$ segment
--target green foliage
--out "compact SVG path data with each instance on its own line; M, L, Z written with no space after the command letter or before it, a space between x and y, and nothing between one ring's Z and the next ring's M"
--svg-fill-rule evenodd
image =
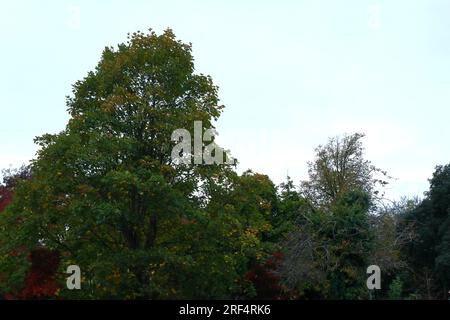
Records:
M376 200L379 194L378 186L383 186L387 183L376 175L386 176L386 173L375 167L363 157L362 134L354 135L331 139L327 144L316 149L316 158L314 162L309 163L309 180L302 182L299 193L292 191L294 185L288 180L282 187L280 209L298 217L289 219L296 224L295 230L291 229L283 246L286 257L281 271L286 285L297 290L307 298L359 299L368 297L365 285L366 270L376 249L376 241L374 225L370 211L374 209Z
M369 197L363 192L355 191L340 195L333 207L312 210L304 213L304 222L298 225L298 229L291 233L286 246L286 259L282 270L288 286L296 288L306 296L313 294L322 298L343 299L353 299L364 298L366 294L365 285L365 272L368 265L368 257L372 247L372 236L370 228L368 212L369 206Z
M233 221L228 221L227 225L234 226L230 231L232 235L239 238L239 251L247 257L249 264L258 260L265 259L271 250L274 249L273 242L269 241L273 226L271 222L273 215L277 205L277 198L276 189L272 181L265 175L254 173L250 171L246 171L240 176L233 174L227 187L214 194L206 209L217 214L222 214Z
M316 149L316 158L309 164L309 179L298 186L289 178L277 188L268 176L248 170L239 176L230 165L190 165L171 160L173 130L184 128L194 137L193 121L202 121L203 127L212 128L224 108L219 105L218 90L209 76L195 73L191 45L178 41L170 29L161 34L136 32L116 48L106 47L96 68L73 86L73 94L66 98L70 119L64 131L57 134L46 134L35 139L40 148L30 167L7 173L0 191L0 296L14 298L25 292L32 297L35 291L63 299L228 299L264 297L320 299L368 299L366 284L368 266L374 264L381 267L385 288L369 297L395 299L446 298L450 282L450 165L437 167L424 201L408 200L381 207L382 191L389 177L365 158L361 133L334 138ZM66 267L74 264L81 267L83 290L65 290ZM36 258L55 256L52 270L46 274L47 287L35 283L45 265Z
M396 277L392 282L389 287L388 297L393 300L397 300L401 299L403 291L403 283L400 277Z
M273 188L270 181L256 175L239 177L230 198L232 203L212 212L204 205L214 196L212 182L221 177L227 183L229 168L216 166L190 166L171 163L171 133L178 128L192 129L193 120L202 120L205 127L212 127L212 123L220 114L222 106L218 106L217 90L210 77L195 74L190 45L177 41L172 31L166 30L163 35L135 33L116 49L106 48L96 69L74 85L73 96L68 98L68 107L71 117L66 129L57 135L45 135L35 140L42 147L32 165L33 178L18 185L13 202L3 214L0 224L0 273L9 275L2 283L1 293L19 291L26 273L26 262L27 252L41 246L61 252L60 282L64 283L66 266L78 264L82 271L83 291L60 290L63 298L229 298L238 292L249 260L258 257L262 240L261 234L269 230L270 203L264 203L265 189L251 193L262 178L262 188Z
M411 285L422 291L423 295L429 298L447 298L447 292L450 287L450 276L448 270L450 270L450 165L445 166L438 166L430 182L430 190L426 194L426 198L412 211L405 213L404 220L415 225L417 236L414 242L409 243L404 246L404 252L413 270L413 278L418 279Z
M289 176L286 181L279 186L278 202L277 209L274 211L272 219L272 224L274 228L271 234L274 241L278 242L284 240L285 235L294 230L296 223L299 223L302 218L302 212L308 208L308 201L299 194L298 189L294 184L294 183Z

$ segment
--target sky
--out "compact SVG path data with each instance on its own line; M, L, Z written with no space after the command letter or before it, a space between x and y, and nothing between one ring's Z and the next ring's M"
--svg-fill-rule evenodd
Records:
M33 158L37 149L33 142L33 137L63 130L69 118L65 103L66 96L71 94L72 85L96 67L104 46L113 46L126 41L127 32L154 30L159 33L170 26L180 40L192 43L196 72L211 75L219 90L221 101L226 107L216 126L219 133L218 141L238 159L240 172L248 169L269 175L275 183L281 183L288 174L296 183L307 178L307 162L313 160L315 148L333 136L356 132L365 133L364 143L367 158L395 178L388 187L387 196L393 200L406 196L421 196L428 188L428 180L436 167L450 162L450 20L450 0L329 1L317 0L277 1L141 1L137 0L49 1L0 0L0 168L17 167Z

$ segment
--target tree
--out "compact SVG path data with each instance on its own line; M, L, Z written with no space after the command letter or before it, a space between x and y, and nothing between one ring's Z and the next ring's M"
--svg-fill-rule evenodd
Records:
M404 215L414 210L420 200L416 198L409 199L404 198L399 201L395 201L390 204L386 204L383 209L379 210L376 215L371 215L370 219L372 228L375 236L375 248L371 260L375 263L382 269L384 274L397 272L406 267L406 261L403 259L401 251L404 246L415 240L416 236L415 227L413 223L407 223L404 219Z
M59 252L49 250L44 247L41 247L29 252L22 246L18 246L8 253L8 257L16 257L20 254L28 254L28 261L30 266L27 272L26 280L23 288L17 288L16 292L10 292L4 295L4 298L11 299L32 299L53 298L56 296L59 286L55 279L59 262ZM32 178L31 170L30 166L23 166L18 169L13 169L3 170L3 184L0 188L0 213L12 202L14 190L22 181L26 181ZM0 287L5 281L6 275L0 273Z
M18 183L23 180L27 180L31 178L31 171L29 166L24 165L18 169L8 169L2 171L3 177L3 184L0 185L0 213L11 203L14 190Z
M289 289L281 284L281 278L279 273L277 272L283 259L283 255L279 252L275 252L268 260L263 263L256 263L247 273L245 278L253 284L255 290L255 294L254 298L259 299L282 300L296 297L296 292Z
M0 186L0 212L1 212L11 203L12 199L12 193L8 188L4 186Z
M439 298L446 299L448 291L450 287L450 276L448 272L450 269L450 165L437 167L430 182L430 189L425 195L425 199L413 210L404 214L405 221L414 224L417 235L413 242L407 243L404 247L404 252L413 271L413 276L416 280L413 284L422 295L428 298Z
M19 168L15 168L15 169L10 168L8 169L2 170L3 178L3 186L12 191L20 182L24 180L28 180L32 178L31 166L29 165L23 165Z
M285 245L285 259L280 270L285 284L290 288L298 290L304 298L351 299L360 299L366 297L367 293L365 286L365 272L368 265L368 260L373 244L373 235L370 228L368 212L369 206L369 197L363 192L354 191L346 194L341 194L331 209L332 214L321 209L314 209L303 213L305 221L297 225L297 229L290 233Z
M367 297L365 282L366 270L370 262L377 264L373 259L376 252L376 258L383 256L379 247L380 242L375 233L380 221L369 213L374 208L380 192L377 188L388 184L376 175L387 176L385 172L373 166L370 161L364 159L361 139L365 136L359 133L348 136L332 138L325 146L319 146L316 150L316 159L309 163L309 180L301 183L299 194L292 193L293 185L289 181L281 186L282 209L298 217L293 219L295 228L287 233L287 238L283 244L285 258L280 269L284 283L289 287L298 290L305 298L358 299Z
M233 254L234 247L226 245L241 238L226 239L228 228L224 217L204 209L211 195L210 182L229 169L216 165L190 165L172 162L171 151L174 144L170 136L175 129L184 128L192 133L194 120L201 121L205 127L212 127L212 121L218 118L223 107L218 105L217 88L208 76L195 74L191 46L177 40L170 29L161 34L136 32L116 48L105 48L97 68L74 85L73 95L66 100L71 117L65 130L55 135L46 134L35 140L41 148L32 164L33 179L20 183L16 188L13 201L0 221L0 233L1 249L0 270L8 275L7 283L0 289L4 292L19 290L26 281L27 268L13 268L18 265L28 265L27 253L42 247L59 252L61 260L59 274L63 275L64 268L71 264L79 265L83 276L83 290L61 291L62 297L105 298L224 298L232 295L243 272L239 269L242 256ZM26 251L13 255L4 255L18 246L25 247Z
M240 263L240 280L242 288L239 297L251 298L260 294L254 290L256 285L249 273L268 263L273 254L280 249L274 241L273 231L273 218L277 208L278 199L275 186L268 176L248 170L239 176L233 172L229 173L225 183L221 180L216 180L208 186L213 189L210 193L211 198L207 205L206 210L222 220L228 235L223 241Z
M375 213L369 215L369 220L372 237L372 248L367 259L369 265L376 265L382 270L381 285L381 289L374 291L370 294L371 299L379 299L394 298L396 290L403 285L403 281L408 278L409 267L402 252L403 247L414 240L416 235L413 224L404 222L403 215L407 212L413 210L418 200L415 198L409 199L403 198L399 201L385 202L380 205Z
M308 162L309 181L302 181L301 188L302 194L309 200L318 205L328 204L334 201L342 194L355 190L360 190L369 195L371 202L381 195L377 187L384 187L388 182L383 178L388 178L387 173L372 165L370 161L364 159L364 151L361 140L364 136L364 134L357 133L347 136L331 138L327 144L316 149L316 159L312 162Z
M295 225L301 222L298 220L302 219L302 212L308 209L308 201L301 196L297 187L289 176L288 176L285 182L281 183L278 190L278 202L277 209L274 213L272 220L273 232L272 232L274 241L283 241L286 235L295 228Z
M59 291L61 287L56 280L57 271L60 263L60 256L58 251L52 251L45 248L39 248L29 253L29 258L31 266L27 274L25 287L19 292L15 298L30 300L31 299L49 299L57 297Z

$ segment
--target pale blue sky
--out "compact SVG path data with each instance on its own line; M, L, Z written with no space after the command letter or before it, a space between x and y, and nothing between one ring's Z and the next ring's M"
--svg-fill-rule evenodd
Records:
M127 32L144 31L151 27L159 32L169 26L181 40L192 43L198 72L210 74L220 89L220 96L226 108L217 125L220 135L219 140L240 162L240 171L249 168L269 175L278 184L289 173L296 182L306 177L306 161L311 160L314 148L331 136L348 132L360 131L366 133L365 143L369 160L399 179L391 185L388 195L393 199L403 195L421 195L428 187L427 181L436 165L450 162L449 142L450 138L450 0L328 1L112 1L9 1L1 0L0 5L0 132L1 136L0 167L17 166L33 157L36 149L32 141L35 136L62 130L68 119L64 97L71 93L71 85L95 67L103 48L125 41Z

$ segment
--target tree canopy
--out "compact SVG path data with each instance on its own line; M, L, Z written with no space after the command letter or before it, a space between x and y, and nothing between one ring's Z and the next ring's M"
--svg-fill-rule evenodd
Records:
M74 84L72 94L66 98L70 119L64 130L56 134L45 134L34 139L40 148L30 166L4 172L4 182L0 186L0 296L9 299L349 299L388 298L392 299L445 298L450 285L450 165L437 167L425 199L407 199L389 204L385 200L383 190L390 177L365 157L361 133L339 136L318 147L313 161L308 164L310 178L297 184L289 177L278 187L267 175L249 170L239 174L234 164L198 161L199 154L211 150L215 138L202 130L200 146L197 140L196 123L200 122L204 128L213 129L224 108L220 103L217 87L209 76L196 73L191 45L180 41L169 28L163 34L134 32L125 43L105 48L95 69ZM383 288L373 293L366 286L368 265L378 265L383 271ZM70 290L65 286L67 266L80 266L82 290ZM173 160L174 148L180 142L195 147L175 151L184 161ZM174 137L173 133L181 129L185 134ZM223 149L213 149L214 156Z

